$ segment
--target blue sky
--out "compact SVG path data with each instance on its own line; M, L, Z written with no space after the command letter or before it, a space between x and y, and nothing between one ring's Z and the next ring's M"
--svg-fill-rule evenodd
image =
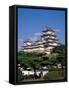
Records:
M32 9L22 8L18 8L18 49L20 49L22 45L23 41L24 41L29 38L29 39L34 40L38 37L44 28L45 26L49 26L53 28L54 28L55 33L57 36L60 42L64 44L65 42L65 11L55 10L50 10L36 9Z

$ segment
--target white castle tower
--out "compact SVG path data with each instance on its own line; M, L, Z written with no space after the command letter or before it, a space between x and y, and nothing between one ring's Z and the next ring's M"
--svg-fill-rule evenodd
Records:
M32 40L31 42L28 38L24 43L23 46L22 51L27 52L32 52L32 48L33 50L32 45Z
M51 50L55 47L61 44L59 42L57 38L58 37L54 34L55 32L55 31L48 27L44 27L46 28L41 32L43 33L41 37L45 40L44 44L45 52L48 54L50 54Z

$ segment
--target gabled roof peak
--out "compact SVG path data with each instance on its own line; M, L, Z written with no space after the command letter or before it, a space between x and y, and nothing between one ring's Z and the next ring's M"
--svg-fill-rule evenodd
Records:
M53 28L46 26L45 26L43 31L41 32L45 32L50 31L54 32Z

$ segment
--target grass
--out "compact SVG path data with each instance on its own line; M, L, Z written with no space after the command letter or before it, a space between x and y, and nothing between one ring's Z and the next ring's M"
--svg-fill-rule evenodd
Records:
M61 69L53 69L55 70L50 70L48 74L43 77L44 80L59 80L64 79L64 70L63 73Z

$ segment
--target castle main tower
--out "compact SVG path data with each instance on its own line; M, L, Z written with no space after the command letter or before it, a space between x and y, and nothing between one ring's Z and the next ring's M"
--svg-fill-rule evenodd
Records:
M55 34L55 32L52 28L48 27L45 27L43 31L42 30L42 35L41 36L44 41L44 45L45 51L47 54L50 54L51 50L55 47L59 45L60 45L57 37Z

